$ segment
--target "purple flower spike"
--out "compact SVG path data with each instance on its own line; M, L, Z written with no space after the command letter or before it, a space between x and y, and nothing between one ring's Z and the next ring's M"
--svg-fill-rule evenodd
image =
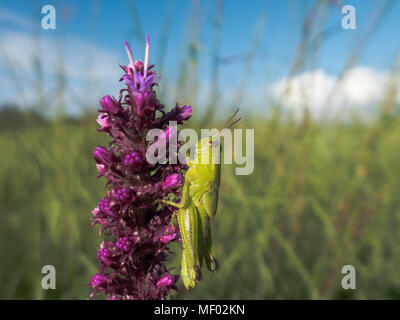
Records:
M92 225L100 224L100 233L105 239L97 253L99 269L90 282L92 289L90 298L100 291L109 299L165 299L178 289L174 286L179 277L171 274L166 265L169 253L168 242L179 240L179 230L170 227L171 219L175 209L159 205L160 201L171 193L179 200L185 166L181 164L151 164L146 162L145 156L150 144L144 139L150 129L161 129L164 133L153 143L164 143L177 138L177 128L169 126L169 121L174 121L180 125L191 116L192 110L190 106L176 106L169 111L165 111L165 106L159 102L153 89L159 77L149 63L150 42L147 36L144 62L134 59L128 43L124 42L129 62L129 66L121 66L124 72L120 80L125 82L125 88L121 90L118 100L108 95L104 96L100 101L101 107L97 121L100 126L99 131L106 132L110 138L109 148L98 146L93 153L99 177L106 178L106 193L92 212Z

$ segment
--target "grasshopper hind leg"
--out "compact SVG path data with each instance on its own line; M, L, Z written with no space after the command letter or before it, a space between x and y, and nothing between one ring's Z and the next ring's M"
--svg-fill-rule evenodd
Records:
M193 287L201 280L201 273L200 254L202 239L199 229L201 225L198 209L191 203L188 203L186 207L180 209L178 213L178 221L181 234L183 247L182 256L182 263L181 276L186 288Z
M212 242L212 235L211 231L210 218L207 216L205 219L206 222L204 239L205 245L204 256L206 261L207 267L210 271L214 272L218 271L219 267L217 260L215 256L215 253Z

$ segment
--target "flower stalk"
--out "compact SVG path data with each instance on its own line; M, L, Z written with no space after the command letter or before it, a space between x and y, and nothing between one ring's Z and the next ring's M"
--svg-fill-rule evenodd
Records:
M129 61L128 66L121 66L124 72L120 80L127 86L120 91L119 99L107 95L100 99L101 108L97 120L100 127L98 131L107 133L111 139L108 147L98 146L93 153L99 177L106 177L106 195L92 212L93 224L100 224L100 234L105 238L98 250L99 271L91 278L91 298L98 292L102 292L110 299L166 299L176 288L177 276L171 274L166 265L167 258L171 252L168 248L170 241L180 241L178 230L170 224L174 209L160 204L160 200L172 193L179 200L185 164L149 164L146 160L146 152L150 144L145 138L148 131L157 128L169 133L168 122L175 121L180 124L189 119L192 111L190 106L177 106L167 113L164 105L160 103L154 90L158 77L149 62L150 41L147 35L144 63L134 59L129 45L124 42Z

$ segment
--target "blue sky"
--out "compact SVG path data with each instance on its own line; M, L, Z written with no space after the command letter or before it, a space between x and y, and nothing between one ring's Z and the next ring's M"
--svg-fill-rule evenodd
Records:
M190 35L189 24L197 19L193 15L193 6L198 6L198 37L200 45L199 58L199 77L206 86L210 76L211 53L214 33L213 20L216 4L215 0L192 1L182 0L160 0L148 1L140 0L134 2L138 19L134 20L129 1L80 1L76 0L62 1L16 1L0 0L0 34L10 34L14 32L31 36L38 32L43 39L70 38L70 46L74 48L74 41L90 44L96 52L107 52L107 56L112 58L103 60L115 65L119 62L128 63L122 44L123 40L128 40L131 44L136 58L143 58L144 33L150 34L151 43L151 62L155 63L159 61L160 37L165 27L164 21L171 11L171 22L166 49L164 75L171 79L177 76L176 72L180 59L184 56L183 45ZM220 64L220 90L240 86L243 77L248 77L248 87L271 83L287 76L301 39L303 21L315 1L271 1L254 0L245 2L238 0L225 0L223 7L220 58L239 57L230 64ZM363 0L341 1L342 5L350 4L356 7L357 30L345 30L341 28L341 20L343 16L340 12L341 5L328 7L325 21L319 25L312 25L311 33L315 35L326 27L333 31L333 35L323 41L317 60L299 71L306 72L315 69L322 69L329 76L337 76L343 68L349 54L360 41L368 30L375 14L385 1ZM377 26L362 51L356 65L380 71L387 71L391 69L396 55L400 48L400 41L397 35L400 28L400 2L394 0L394 4ZM239 58L244 57L250 52L255 26L264 14L266 18L266 22L250 74L246 75L246 60ZM40 22L42 16L40 12L42 5L53 4L57 11L57 29L44 31L36 27ZM80 55L84 52L76 52L72 49L65 54ZM0 64L0 75L6 71Z

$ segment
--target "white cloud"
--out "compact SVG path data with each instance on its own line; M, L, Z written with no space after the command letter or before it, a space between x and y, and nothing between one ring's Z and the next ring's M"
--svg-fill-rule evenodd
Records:
M76 114L86 107L97 107L99 98L105 94L117 95L123 85L117 81L122 74L117 56L107 48L103 48L77 37L68 36L62 39L55 38L48 32L42 32L38 39L32 31L37 27L37 23L8 10L0 8L0 23L6 23L7 27L0 30L0 105L5 102L19 102L23 107L37 103L39 97L36 83L35 62L38 56L42 65L44 91L48 100L43 109L50 110L64 98L67 113ZM349 70L340 81L334 76L328 74L323 70L319 69L294 76L289 79L284 78L269 84L266 91L262 81L255 81L247 86L242 99L238 99L239 87L220 87L218 104L220 111L238 106L249 111L265 110L268 104L268 97L281 105L287 110L293 111L296 116L300 116L306 107L316 117L321 118L333 116L345 117L353 113L370 116L376 104L387 92L390 76L389 72L375 70L368 67L357 67ZM199 84L196 104L204 108L208 105L211 95L207 82ZM58 94L60 69L64 71L66 85L64 95ZM170 92L168 104L174 105L175 87L166 85ZM183 104L188 101L178 101ZM397 99L400 103L400 94Z
M68 106L67 113L79 113L82 107L81 102L85 101L85 105L92 105L96 106L99 98L110 90L114 94L118 94L118 79L122 73L118 64L118 60L114 54L105 49L75 37L68 37L61 40L49 36L37 38L27 33L19 31L0 32L0 84L8 83L8 88L11 82L20 82L23 94L29 102L34 102L37 97L37 89L35 85L37 81L35 66L39 60L42 67L43 79L43 85L46 96L51 97L60 84L60 75L62 74L66 83L64 95ZM0 103L6 101L19 101L23 103L28 103L15 98L21 97L21 92L14 83L13 90L0 86Z
M40 32L39 35L32 31L38 28L37 23L32 20L6 9L0 8L0 23L6 22L7 28L2 28L0 32L0 104L9 102L18 103L24 107L37 104L39 100L37 63L40 62L43 82L43 87L46 99L46 105L42 108L53 113L52 109L63 97L66 107L67 114L77 114L87 107L98 107L98 99L106 93L118 95L121 85L118 81L122 74L117 56L107 48L103 48L75 36L67 36L63 38L56 38L49 32ZM63 76L65 83L65 90L62 94L59 90Z
M294 76L289 79L284 78L277 81L270 85L268 91L270 96L275 102L280 104L287 110L293 111L296 116L300 116L305 107L317 118L335 117L346 117L352 114L357 114L363 117L368 117L376 110L376 106L384 97L389 87L391 77L389 73L385 71L380 71L367 67L356 67L348 70L341 79L329 75L324 71L319 69Z

